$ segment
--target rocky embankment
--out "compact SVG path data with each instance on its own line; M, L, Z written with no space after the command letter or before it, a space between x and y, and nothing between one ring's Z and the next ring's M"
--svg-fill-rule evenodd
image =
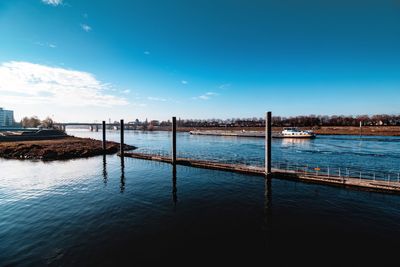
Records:
M87 138L67 137L66 138L54 140L27 141L7 142L0 142L0 157L10 159L28 159L51 160L58 160L90 157L104 154L101 141ZM115 142L107 142L105 154L109 154L118 153L121 144ZM132 150L137 148L134 146L125 145L125 150Z

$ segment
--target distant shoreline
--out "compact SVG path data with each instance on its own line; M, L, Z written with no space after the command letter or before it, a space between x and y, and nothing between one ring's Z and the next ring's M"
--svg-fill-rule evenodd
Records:
M400 136L400 126L363 126L360 133L360 127L348 126L323 126L312 130L318 135L358 135L371 136ZM246 131L263 132L265 131L264 127L196 127L178 127L177 131L183 132L196 131L233 131L231 132ZM171 131L170 127L157 127L152 130L155 131ZM284 127L273 127L272 132L281 132ZM299 129L306 130L312 129L312 127L298 127Z

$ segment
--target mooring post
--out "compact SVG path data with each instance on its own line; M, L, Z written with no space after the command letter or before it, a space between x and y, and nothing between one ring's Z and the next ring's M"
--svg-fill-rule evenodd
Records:
M272 112L267 112L266 116L265 141L265 174L268 176L272 175L271 174L271 142L272 136L271 117Z
M120 121L120 154L122 158L124 155L124 121L122 118Z
M176 117L172 117L172 164L176 164Z
M102 121L102 148L104 152L106 149L106 122L104 121Z

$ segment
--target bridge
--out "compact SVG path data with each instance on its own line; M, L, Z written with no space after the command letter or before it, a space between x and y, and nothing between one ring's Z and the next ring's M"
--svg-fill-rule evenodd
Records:
M103 123L99 123L95 122L91 123L79 122L69 122L65 123L54 123L53 126L63 131L65 131L67 126L87 126L90 130L91 131L99 131L99 129L102 129L103 125ZM112 127L117 130L120 129L121 125L120 123L104 123L105 127ZM124 124L124 129L136 129L136 125L130 124Z

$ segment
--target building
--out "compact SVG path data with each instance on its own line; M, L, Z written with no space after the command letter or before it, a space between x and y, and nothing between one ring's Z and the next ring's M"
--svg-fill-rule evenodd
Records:
M2 108L0 108L0 127L10 127L14 125L14 115L13 111L9 110L5 110Z

